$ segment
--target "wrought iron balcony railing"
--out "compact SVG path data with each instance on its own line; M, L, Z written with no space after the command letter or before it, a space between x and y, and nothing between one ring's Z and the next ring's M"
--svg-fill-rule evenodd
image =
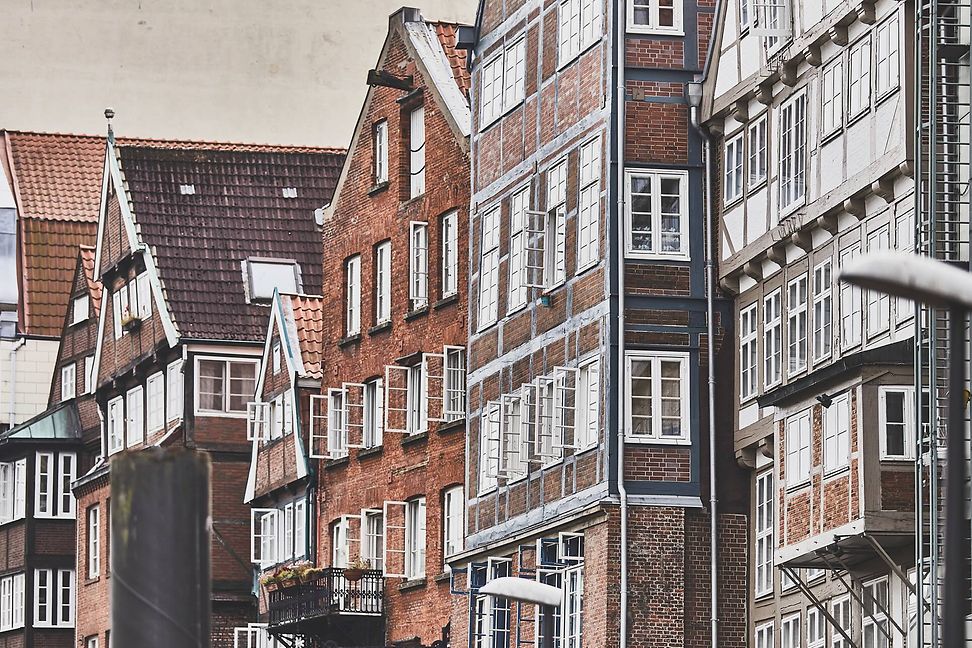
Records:
M360 579L348 579L346 572L352 571L340 568L327 568L319 575L305 582L300 582L268 593L269 627L297 624L303 621L338 615L356 615L381 616L383 612L384 579L381 570L363 570Z

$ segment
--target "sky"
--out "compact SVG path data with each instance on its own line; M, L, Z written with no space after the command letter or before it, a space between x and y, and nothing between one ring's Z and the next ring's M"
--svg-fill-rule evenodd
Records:
M114 130L121 136L347 147L364 97L366 73L376 63L387 28L387 16L401 6L402 0L2 0L4 29L0 32L0 129L97 134L105 133L104 108L115 109ZM422 0L421 9L425 19L473 22L478 0Z

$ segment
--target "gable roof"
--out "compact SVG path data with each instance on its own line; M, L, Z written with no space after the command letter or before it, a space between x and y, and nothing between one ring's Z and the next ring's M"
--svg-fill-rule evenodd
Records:
M100 314L102 291L102 283L94 277L95 247L87 245L79 245L79 258L82 265L86 281L88 286L89 296L95 317Z
M169 311L181 334L191 339L251 341L263 339L268 311L266 305L248 304L244 261L249 258L291 259L300 265L302 291L320 293L322 286L321 238L314 219L314 210L330 201L344 156L341 150L303 147L278 147L208 144L191 148L167 147L119 142L115 148L139 240L147 245L155 261ZM192 185L195 193L183 195L179 185ZM284 189L296 189L296 197L284 197Z
M467 64L467 55L465 51L457 49L459 23L431 22L428 24L433 28L452 71L455 82L463 94L468 98L471 85L471 76Z
M287 325L292 328L291 333L295 333L299 352L303 368L299 376L319 379L323 378L322 356L323 346L323 298L319 296L314 296L291 294L280 294L283 314L288 320Z

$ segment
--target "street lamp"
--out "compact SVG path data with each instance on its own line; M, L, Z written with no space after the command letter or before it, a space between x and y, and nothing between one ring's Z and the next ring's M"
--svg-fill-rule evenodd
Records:
M943 646L964 646L965 638L964 602L968 595L962 568L965 564L964 531L962 527L965 471L964 424L964 401L965 327L967 314L972 308L972 274L941 261L903 252L881 252L867 255L839 273L840 281L949 310L949 361L948 429L946 452L947 463L946 472L945 569L943 629Z
M560 605L562 598L562 589L536 581L515 577L501 577L489 581L483 587L479 588L479 594L502 597L521 602L539 605L542 621L541 632L543 636L543 643L541 648L554 648L554 608Z

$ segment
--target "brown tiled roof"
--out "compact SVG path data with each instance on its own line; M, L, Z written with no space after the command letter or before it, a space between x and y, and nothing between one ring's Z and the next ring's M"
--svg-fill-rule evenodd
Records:
M281 294L281 298L294 319L304 370L304 377L323 378L322 360L323 340L323 298L318 296Z
M26 324L24 332L33 335L60 337L77 262L78 246L94 242L96 223L81 221L26 218L20 220L19 224L23 253L22 263L24 304L23 320Z
M433 27L452 70L456 83L464 95L468 97L471 84L471 79L467 64L467 56L464 51L456 49L459 25L454 23L430 22L429 24Z
M261 340L265 332L267 307L247 303L241 261L251 257L295 259L301 266L302 292L321 292L322 253L321 240L314 218L314 210L330 202L344 156L333 149L304 149L265 147L196 147L192 149L121 145L117 148L140 234L153 251L171 313L181 334L194 339ZM178 189L181 184L193 184L196 193L183 196ZM297 198L284 198L282 190L291 187L297 190Z
M101 300L102 292L102 283L94 278L94 266L96 247L85 245L79 247L79 252L89 290L90 299L96 318L100 313Z

